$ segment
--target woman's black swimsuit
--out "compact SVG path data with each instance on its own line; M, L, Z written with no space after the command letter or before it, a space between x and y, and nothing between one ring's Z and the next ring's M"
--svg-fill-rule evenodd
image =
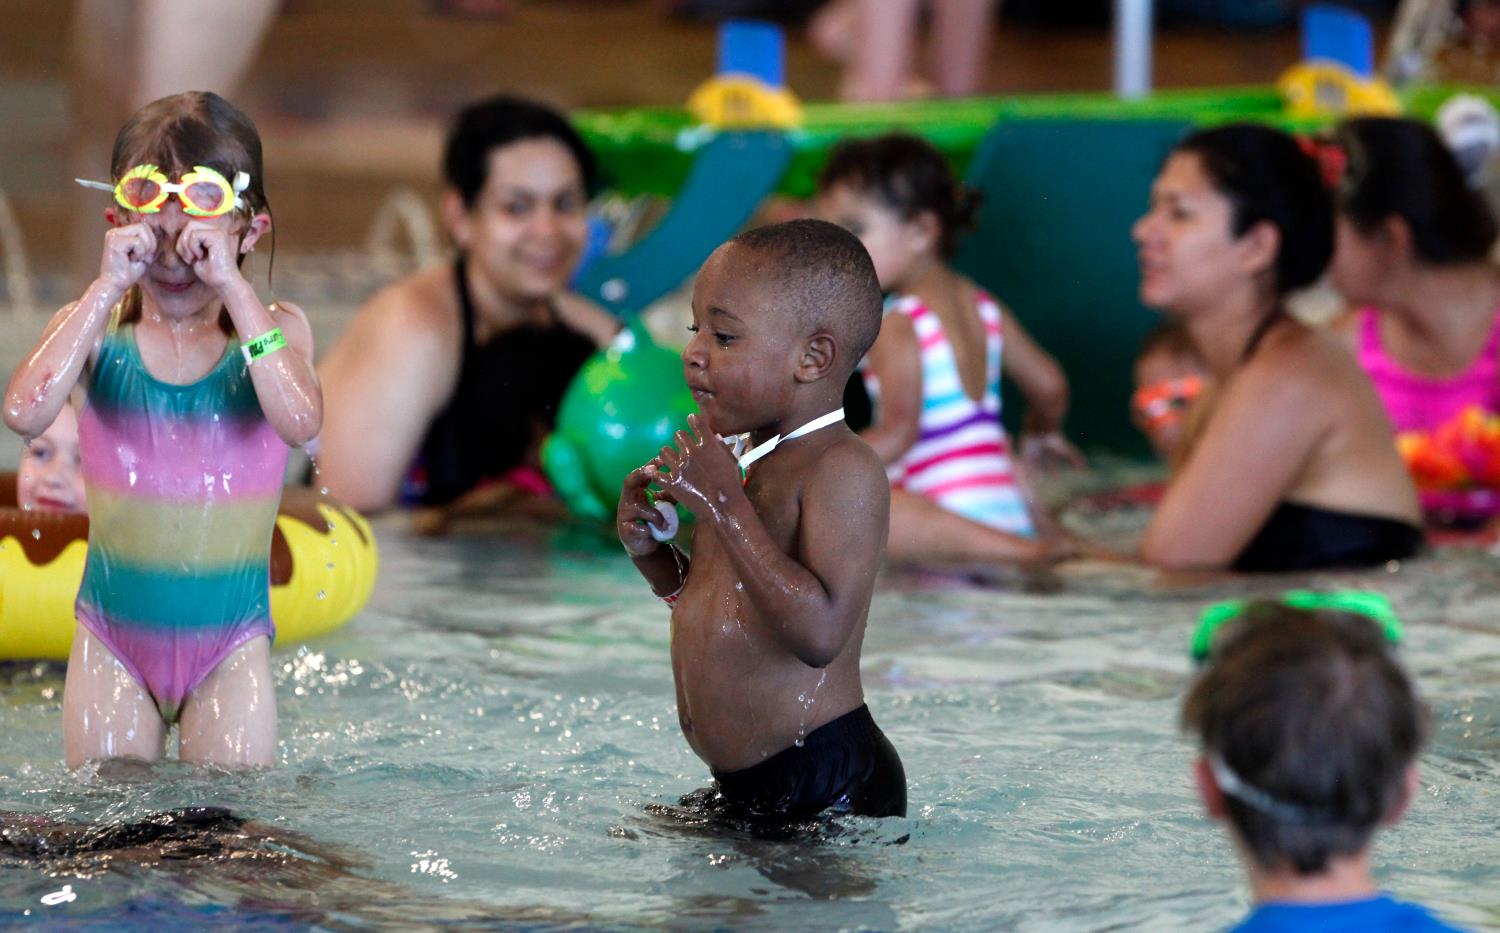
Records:
M404 504L444 505L487 480L497 479L518 466L538 466L533 460L542 438L553 429L560 399L578 371L597 349L592 339L573 330L556 318L546 325L528 324L507 330L480 347L475 341L475 314L465 275L465 261L461 258L455 262L454 273L463 323L463 347L459 378L452 397L430 425L415 462L403 484L401 497Z
M1358 567L1373 566L1414 555L1423 543L1423 532L1414 525L1391 518L1343 512L1282 501L1235 561L1233 570L1283 572L1338 567Z
M1339 567L1366 567L1409 557L1419 549L1423 541L1422 529L1409 523L1387 517L1345 512L1282 501L1234 562L1233 569L1239 571L1287 572ZM1252 356L1262 339L1280 317L1279 312L1268 317L1253 334L1241 359L1242 364Z

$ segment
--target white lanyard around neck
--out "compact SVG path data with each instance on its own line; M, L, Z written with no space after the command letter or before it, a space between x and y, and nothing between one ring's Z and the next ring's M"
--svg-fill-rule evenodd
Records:
M745 437L726 438L724 442L733 444L739 467L743 471L747 471L750 466L772 452L782 442L792 440L833 424L843 421L845 416L845 409L841 407L807 423L785 435L778 435L743 453Z

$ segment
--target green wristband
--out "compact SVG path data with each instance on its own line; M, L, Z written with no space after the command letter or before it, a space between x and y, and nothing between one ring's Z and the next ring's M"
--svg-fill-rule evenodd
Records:
M273 329L243 344L241 349L247 365L260 358L285 348L287 343L280 329Z

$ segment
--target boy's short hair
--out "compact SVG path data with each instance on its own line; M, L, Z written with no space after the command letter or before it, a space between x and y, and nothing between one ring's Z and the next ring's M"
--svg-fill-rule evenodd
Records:
M1257 863L1266 868L1292 868L1299 876L1324 872L1332 856L1356 854L1367 847L1377 826L1403 799L1407 769L1419 752L1426 735L1426 710L1377 623L1362 615L1328 610L1306 611L1275 603L1253 603L1224 632L1184 703L1182 728L1196 734L1224 793L1228 817Z
M872 260L860 240L842 227L821 220L801 219L754 228L731 239L729 243L766 254L773 262L773 273L788 308L813 330L824 330L834 335L839 347L839 364L845 375L852 371L872 345L881 327L883 298Z

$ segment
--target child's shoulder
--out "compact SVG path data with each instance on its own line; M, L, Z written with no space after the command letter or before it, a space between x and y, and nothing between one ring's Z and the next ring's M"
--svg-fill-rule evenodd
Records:
M898 311L910 317L919 317L933 312L940 304L972 309L982 315L992 314L998 317L1005 313L1005 306L991 293L967 277L954 272L945 284L937 285L935 293L927 294L920 291L906 292L894 292L887 297L885 305L886 312Z
M807 486L820 486L827 482L856 485L872 482L879 484L889 483L885 468L878 454L865 441L852 431L820 450L806 468Z

